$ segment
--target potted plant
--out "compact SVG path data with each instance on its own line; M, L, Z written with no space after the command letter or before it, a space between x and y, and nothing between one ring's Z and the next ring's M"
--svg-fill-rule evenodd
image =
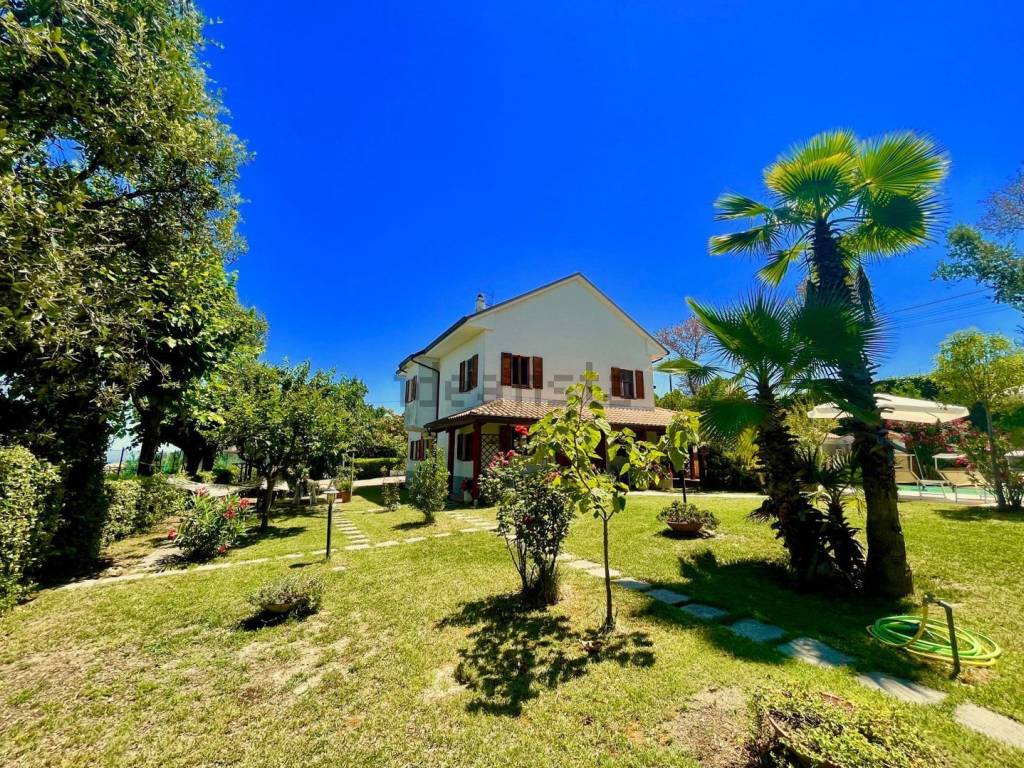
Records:
M289 614L294 613L298 615L315 612L319 607L325 585L322 579L317 576L302 574L292 574L281 579L265 583L249 597L250 604L259 611L272 614Z
M339 503L347 503L351 501L352 495L352 490L353 482L351 477L342 475L334 479L334 486L338 492Z
M473 482L471 478L466 478L461 482L461 487L464 503L469 504L473 502Z
M680 500L675 500L659 513L658 519L664 521L672 531L685 534L696 535L706 530L714 530L718 524L718 520L710 511L702 509L691 503L687 503Z

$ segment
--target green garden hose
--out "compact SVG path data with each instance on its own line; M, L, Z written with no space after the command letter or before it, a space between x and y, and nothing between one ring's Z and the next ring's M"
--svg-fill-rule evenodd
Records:
M941 661L952 662L957 672L960 665L983 666L992 666L1003 651L994 641L983 634L954 627L952 620L952 610L946 604L927 596L924 601L922 616L903 615L883 617L867 628L868 632L879 641L892 647L901 648L918 657ZM929 602L942 605L947 611L947 623L928 618Z

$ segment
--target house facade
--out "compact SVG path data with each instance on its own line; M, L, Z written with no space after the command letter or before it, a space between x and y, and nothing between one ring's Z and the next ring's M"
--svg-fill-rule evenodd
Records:
M475 482L498 452L512 449L517 425L528 426L552 409L565 404L565 388L579 380L584 370L596 371L599 384L610 396L606 415L614 427L631 427L640 437L656 438L668 425L673 412L654 407L652 363L667 355L667 350L583 275L577 273L489 307L477 296L476 311L463 317L418 352L408 355L396 371L403 382L406 427L408 435L407 472L411 472L435 442L447 456L453 496L475 487Z

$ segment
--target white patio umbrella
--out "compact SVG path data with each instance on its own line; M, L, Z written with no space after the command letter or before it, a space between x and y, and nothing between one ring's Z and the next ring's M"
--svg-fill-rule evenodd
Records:
M879 393L874 396L883 418L887 420L920 423L950 422L965 418L969 415L969 410L962 406L946 404L930 401ZM821 419L836 419L847 418L851 415L843 411L835 403L826 403L815 407L807 413L810 418Z

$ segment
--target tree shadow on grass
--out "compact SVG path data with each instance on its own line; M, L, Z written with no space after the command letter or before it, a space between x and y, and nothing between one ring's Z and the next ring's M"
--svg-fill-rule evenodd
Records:
M593 663L612 662L624 666L650 667L655 663L653 644L646 633L637 632L600 635L595 632L580 633L571 628L568 618L545 611L526 609L515 595L502 595L464 604L460 610L442 619L438 627L468 627L470 645L459 652L460 660L455 672L455 680L477 694L467 706L468 711L508 716L520 716L524 702L537 697L542 689L552 689L563 683L582 676Z
M994 507L972 506L966 505L937 510L938 515L948 520L963 522L985 522L994 520L1007 522L1024 523L1024 511L1012 512L1001 512Z
M396 524L392 526L392 530L404 531L415 530L434 525L435 521L433 520L421 519L419 520L409 521Z
M235 545L235 549L240 549L262 541L276 540L288 538L304 533L308 530L305 526L298 525L278 526L271 524L266 531L260 531L258 524L247 530L239 543Z
M868 635L865 628L881 616L919 611L912 601L875 598L859 593L828 593L799 591L784 562L751 558L720 562L713 551L706 551L678 559L681 582L663 582L656 585L688 594L693 602L706 603L727 611L729 616L719 623L700 621L677 609L667 609L659 603L652 604L646 613L658 619L670 618L674 622L701 629L712 644L733 655L750 660L776 664L785 660L774 648L788 637L807 636L816 638L868 662L871 669L881 666L894 673L913 678L921 666L904 654L880 645ZM746 617L781 627L787 634L777 641L761 644L742 638L727 630L727 625Z

